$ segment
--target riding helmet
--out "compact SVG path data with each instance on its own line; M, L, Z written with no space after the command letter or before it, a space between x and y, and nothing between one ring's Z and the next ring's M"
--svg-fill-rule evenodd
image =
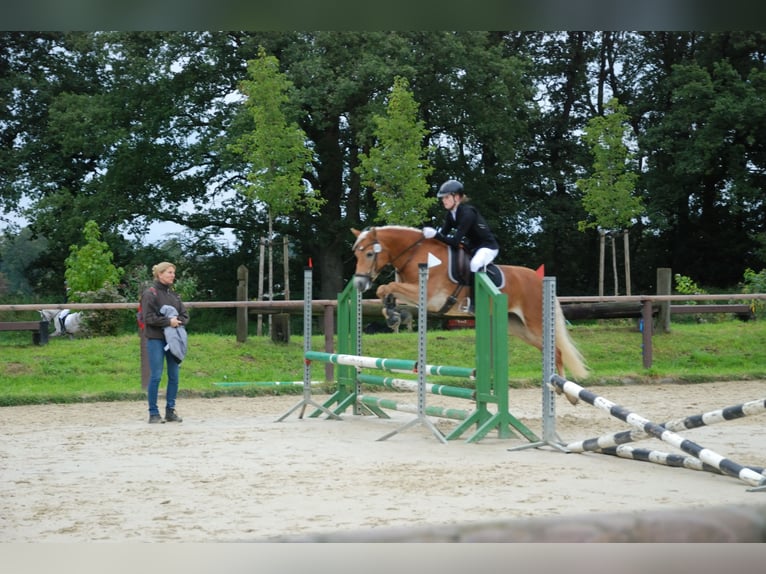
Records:
M463 184L456 180L446 180L441 186L437 193L437 197L440 198L453 194L458 194L463 195Z

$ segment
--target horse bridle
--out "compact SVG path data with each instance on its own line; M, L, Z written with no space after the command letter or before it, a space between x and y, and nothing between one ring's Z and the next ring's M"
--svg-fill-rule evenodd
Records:
M379 276L380 271L377 267L377 260L378 254L383 253L383 246L377 241L376 228L372 227L367 231L372 237L372 243L357 247L357 250L364 251L372 244L373 254L368 273L356 273L354 277L360 277L365 279L372 283ZM388 264L390 264L398 274L400 268L396 266L396 261L404 255L412 250L423 241L424 237L421 237L391 260ZM405 267L415 253L413 253L401 267Z

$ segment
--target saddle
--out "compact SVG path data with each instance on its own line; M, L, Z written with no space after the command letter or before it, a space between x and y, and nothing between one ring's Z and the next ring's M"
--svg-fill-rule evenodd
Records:
M463 288L471 286L470 257L468 251L462 248L456 248L452 246L448 246L448 256L447 271L449 280L457 285L454 292L448 297L443 306L438 313L443 314L457 302L458 295ZM502 289L505 284L505 276L496 264L491 263L484 269L488 277L498 289Z
M470 255L465 249L448 246L448 274L450 281L461 286L470 285L471 276L470 269ZM498 289L503 289L505 282L505 276L496 264L490 263L486 268L486 272L488 277Z

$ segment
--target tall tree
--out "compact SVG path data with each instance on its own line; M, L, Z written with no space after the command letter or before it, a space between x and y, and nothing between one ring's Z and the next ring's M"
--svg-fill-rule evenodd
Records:
M240 89L247 97L245 105L253 117L254 128L241 136L230 148L244 157L248 165L247 183L239 188L248 200L265 204L268 213L269 283L269 298L273 299L273 218L286 217L299 209L305 209L310 213L316 213L324 202L317 189L311 187L306 178L306 173L313 173L313 152L307 145L305 134L288 111L289 98L288 93L293 85L280 70L277 57L267 55L261 48L257 58L248 62L249 79L242 82Z
M579 222L579 229L597 228L602 239L599 264L599 295L603 295L604 260L603 239L605 234L611 234L612 240L613 265L616 261L614 237L614 232L624 232L625 244L625 281L627 294L630 294L630 277L628 229L643 210L640 197L634 194L638 175L635 170L633 158L626 143L626 136L631 133L627 123L628 119L625 108L614 97L607 103L604 115L591 118L584 129L583 140L588 146L594 158L592 174L587 178L579 179L576 183L583 193L582 204L590 218ZM615 295L619 294L615 266Z
M360 163L356 170L361 175L363 184L372 188L378 211L377 220L385 223L416 226L421 225L434 201L427 198L429 187L427 178L433 170L422 144L428 132L421 121L417 119L418 109L407 80L397 75L391 91L385 116L375 115L377 143L367 154L360 154Z

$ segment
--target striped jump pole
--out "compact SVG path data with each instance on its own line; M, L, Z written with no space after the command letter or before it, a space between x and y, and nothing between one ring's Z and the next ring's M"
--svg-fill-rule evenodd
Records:
M756 472L697 444L655 423L612 402L607 399L589 391L580 386L557 375L553 375L550 380L553 385L569 396L580 399L604 411L653 437L657 438L697 458L702 462L720 470L724 474L737 478L754 487L754 490L766 490L766 476Z
M394 390L403 391L417 391L417 382L409 379L405 379L366 374L359 374L358 379L361 383L376 386L380 386ZM475 390L473 389L452 386L432 383L426 383L426 391L431 394L471 400L475 400Z
M341 365L347 365L362 368L377 369L400 373L418 373L418 365L416 360L402 359L382 358L315 351L308 351L304 354L307 361L323 361ZM467 367L431 365L425 364L425 374L469 378L475 378L475 369Z
M759 399L703 413L669 421L659 424L665 429L676 432L732 420L763 413L766 409L766 399ZM633 429L635 430L622 431L571 443L566 446L572 452L596 451L644 439L650 437L644 430Z
M382 409L392 410L414 414L418 414L418 406L406 403L401 403L392 399L388 399L371 395L358 395L359 401L384 418L388 418ZM425 405L425 415L441 418L445 418L457 420L465 420L470 416L470 412L466 410L450 408L432 405Z
M593 452L629 459L660 464L673 467L681 467L694 470L706 471L719 474L723 474L722 470L704 463L695 457L681 454L668 453L651 449L641 448L628 445L617 445L617 446L600 449ZM756 473L764 474L764 467L747 466Z

